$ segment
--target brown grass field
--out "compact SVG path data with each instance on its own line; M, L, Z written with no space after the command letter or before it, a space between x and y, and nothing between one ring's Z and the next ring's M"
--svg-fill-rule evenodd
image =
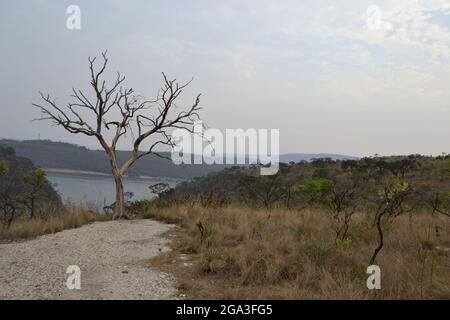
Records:
M386 225L385 245L375 263L381 267L381 290L368 290L366 284L368 276L366 270L370 256L376 246L376 232L372 223L373 216L368 213L356 213L351 223L348 240L339 244L335 242L335 221L325 211L312 209L299 212L294 210L274 209L269 216L267 211L240 207L212 208L184 205L175 205L168 208L150 208L141 217L177 224L177 228L168 235L172 238L172 251L166 252L149 261L149 265L171 273L177 278L178 287L187 298L200 299L422 299L450 299L450 218L427 212L417 212L400 216L391 226ZM8 231L0 225L0 241L26 239L77 227L107 218L87 210L74 208L69 211L46 219L16 220Z
M28 239L47 234L54 233L67 229L71 229L80 227L86 224L107 219L109 218L104 215L100 215L92 211L80 208L71 208L66 211L58 214L52 215L45 219L39 218L31 219L23 219L19 218L14 222L8 230L0 221L0 241Z
M171 234L173 238L173 250L152 260L149 264L174 274L178 280L178 286L188 298L201 299L205 298L222 299L450 299L450 221L448 217L419 212L400 216L386 231L385 245L375 263L381 267L381 290L368 290L366 283L368 276L366 270L371 254L376 246L376 231L372 226L372 215L363 213L356 213L350 227L349 241L335 245L334 220L325 212L319 210L291 211L280 209L273 210L269 219L267 211L234 207L222 208L209 208L181 205L163 209L149 210L143 217L178 224L177 230Z

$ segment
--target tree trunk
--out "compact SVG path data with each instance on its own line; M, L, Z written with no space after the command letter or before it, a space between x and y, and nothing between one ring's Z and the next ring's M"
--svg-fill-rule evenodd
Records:
M15 213L16 209L15 208L11 208L10 216L8 220L7 221L6 229L9 229L15 218Z
M383 214L381 214L377 217L377 221L376 225L379 237L378 242L379 240L378 245L373 254L370 260L369 265L373 265L375 261L378 254L383 247L384 243L384 237L382 227L381 225Z
M336 233L335 243L336 241L336 244L338 240L342 240L340 241L346 240L349 227L348 223L345 223L344 221L343 225L340 226Z
M114 176L116 188L116 197L115 208L113 218L114 220L119 219L125 218L124 197L123 178L121 174L117 173L114 173Z
M287 194L286 204L286 208L289 209L290 209L291 195L291 188L289 187Z
M30 202L30 218L33 219L35 214L35 200L34 196L32 196Z

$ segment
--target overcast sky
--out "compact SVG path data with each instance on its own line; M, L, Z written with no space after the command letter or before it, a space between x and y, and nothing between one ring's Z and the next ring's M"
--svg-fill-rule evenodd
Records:
M202 92L203 118L211 128L280 128L280 152L327 152L356 155L391 154L437 154L450 151L450 0L347 1L343 0L279 1L272 0L238 1L34 1L2 0L0 6L0 137L19 139L48 139L71 142L98 149L96 141L79 135L72 135L42 122L29 122L40 114L30 104L38 100L38 90L53 94L61 104L67 100L73 86L85 88L89 81L87 58L108 49L110 61L109 70L112 74L119 70L127 76L127 84L146 97L154 97L161 83L161 71L180 80L196 79L185 93L185 99L192 99L197 92ZM81 30L66 29L66 7L76 3L81 9Z

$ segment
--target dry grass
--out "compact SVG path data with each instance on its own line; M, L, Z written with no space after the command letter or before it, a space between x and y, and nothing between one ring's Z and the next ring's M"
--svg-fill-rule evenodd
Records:
M75 208L69 209L69 211L54 215L46 219L17 219L7 230L0 222L0 241L27 239L47 234L55 233L67 229L77 228L92 222L106 219L106 217L85 209Z
M450 218L436 216L433 220L429 214L421 213L399 217L386 233L386 244L376 261L382 272L382 290L367 290L367 263L376 244L376 233L370 224L370 215L361 213L356 216L350 229L350 242L337 247L334 241L333 220L323 211L306 211L301 213L279 209L272 212L270 220L265 211L230 207L216 209L197 207L175 206L170 208L147 212L146 217L177 224L181 227L173 234L174 242L173 251L162 255L151 261L152 264L171 272L179 279L179 286L189 298L249 299L450 299Z

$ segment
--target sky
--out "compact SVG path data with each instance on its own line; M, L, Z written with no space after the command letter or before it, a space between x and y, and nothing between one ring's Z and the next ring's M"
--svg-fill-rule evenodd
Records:
M422 153L435 155L450 151L450 0L407 0L385 1L309 0L151 1L146 0L114 1L97 1L3 0L0 4L0 138L27 139L49 139L74 143L98 149L98 142L89 137L71 134L48 123L31 121L40 114L30 103L39 101L38 90L51 94L62 106L69 101L72 87L87 89L89 82L88 56L95 56L107 49L109 58L108 72L113 76L118 71L126 75L126 84L145 97L154 97L162 83L161 71L181 81L195 79L184 93L182 102L189 103L197 93L202 93L202 118L209 127L221 129L232 128L280 129L280 153L336 153L360 156ZM66 27L68 5L78 5L81 11L81 30L71 30ZM124 142L120 149L130 149Z

